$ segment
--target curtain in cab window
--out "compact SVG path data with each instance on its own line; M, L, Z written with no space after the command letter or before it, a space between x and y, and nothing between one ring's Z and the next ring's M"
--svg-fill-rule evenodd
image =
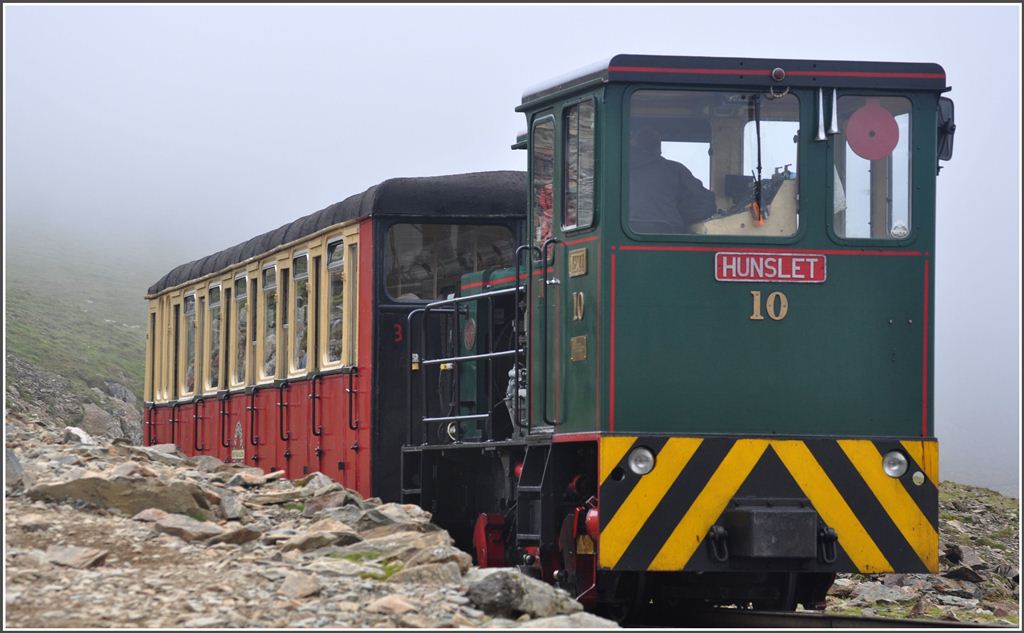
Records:
M554 139L555 141L554 123L553 119L545 119L533 126L530 149L532 153L531 166L532 190L532 209L534 246L541 249L544 243L552 237L553 207Z

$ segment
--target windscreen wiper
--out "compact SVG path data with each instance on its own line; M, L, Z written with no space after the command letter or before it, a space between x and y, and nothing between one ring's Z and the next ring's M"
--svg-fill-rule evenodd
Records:
M760 95L752 95L755 124L757 147L757 158L756 173L754 176L754 201L753 208L755 220L758 225L763 225L765 217L762 205L762 184L761 180L762 172L761 140L760 125Z

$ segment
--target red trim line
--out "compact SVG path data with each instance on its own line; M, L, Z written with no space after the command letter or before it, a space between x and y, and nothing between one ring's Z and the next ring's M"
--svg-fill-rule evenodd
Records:
M941 73L887 72L849 71L787 71L787 76L843 77L872 78L895 79L945 79L945 75Z
M787 72L787 76L798 77L831 77L854 78L905 79L934 79L945 80L944 73L885 72L863 71L835 71L797 70ZM769 76L772 71L768 69L717 69L695 68L633 67L615 66L608 68L609 72L683 74L710 75L743 76Z
M554 434L551 442L560 443L586 441L598 441L602 435L600 432L574 432L576 433Z
M515 275L484 281L483 280L460 286L462 290L466 290L487 285L488 287L502 283L510 282L516 279ZM533 275L539 275L543 274L543 269L540 269L533 271ZM549 267L547 272L554 272L553 268Z
M929 310L929 261L925 259L923 298L923 333L922 348L923 352L922 363L922 424L921 433L922 437L927 437L928 407L928 374Z
M925 253L918 251L878 251L831 249L823 250L818 249L772 248L746 248L730 250L728 246L700 246L636 245L622 245L619 250L626 251L671 251L694 252L718 252L723 251L745 253L791 253L814 254L849 256L921 256Z
M567 241L563 243L566 246L570 246L590 242L599 239L599 236L591 236L570 241Z
M611 257L610 302L610 338L609 351L610 355L609 372L609 431L614 432L615 396L615 336L616 314L616 254L612 252Z

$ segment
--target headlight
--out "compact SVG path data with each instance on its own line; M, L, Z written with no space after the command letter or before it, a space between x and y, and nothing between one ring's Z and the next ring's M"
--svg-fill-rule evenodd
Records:
M898 451L891 451L884 456L883 463L883 469L887 475L894 478L898 478L906 473L908 466L908 462L904 454Z
M648 448L640 447L632 451L629 456L628 461L629 468L637 475L643 475L648 473L654 468L655 458L652 452Z

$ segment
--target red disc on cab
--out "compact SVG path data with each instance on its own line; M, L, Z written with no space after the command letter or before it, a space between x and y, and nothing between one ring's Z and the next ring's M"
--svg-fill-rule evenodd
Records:
M849 146L858 156L868 160L880 160L890 155L898 143L899 139L899 129L894 116L876 100L872 99L853 113L847 122L846 135Z

